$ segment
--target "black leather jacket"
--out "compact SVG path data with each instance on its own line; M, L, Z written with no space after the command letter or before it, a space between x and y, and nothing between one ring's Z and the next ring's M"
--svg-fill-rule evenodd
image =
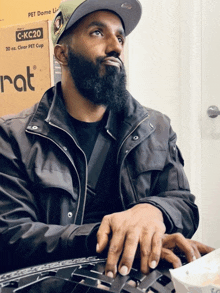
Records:
M60 83L56 87L49 89L44 95L40 103L16 115L5 116L0 119L0 212L0 262L1 270L5 271L17 268L66 258L86 256L95 253L95 236L99 223L94 223L82 225L86 195L87 175L87 168L84 154L77 145L68 128L68 116L60 92ZM198 210L194 202L194 197L190 192L188 182L183 170L183 159L176 145L176 135L171 128L169 118L159 112L144 108L134 99L129 95L126 106L120 114L121 124L118 128L118 141L117 166L120 175L118 187L123 207L127 209L137 203L150 203L158 208L163 212L167 233L180 231L189 238L193 235L198 225Z

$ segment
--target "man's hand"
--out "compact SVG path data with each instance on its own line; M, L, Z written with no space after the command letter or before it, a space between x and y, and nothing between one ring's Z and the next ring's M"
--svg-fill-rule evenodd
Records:
M208 253L214 250L214 248L210 247L199 242L193 240L187 239L181 234L180 233L176 233L174 234L170 234L172 235L165 234L163 238L163 245L161 253L161 259L164 259L172 264L174 268L179 268L177 267L183 266L182 265L181 261L177 254L185 254L186 257L188 262L191 262L195 260L203 255Z
M116 275L118 266L118 271L123 275L127 275L130 271L137 251L140 255L141 261L141 270L144 274L149 272L149 267L154 268L156 267L160 259L162 244L162 239L166 229L163 220L162 212L157 208L150 204L146 204L142 203L135 206L128 210L121 212L105 216L102 221L99 229L97 233L97 253L101 253L104 249L108 247L108 253L105 272L108 276L113 277ZM118 264L119 258L120 259L119 266Z

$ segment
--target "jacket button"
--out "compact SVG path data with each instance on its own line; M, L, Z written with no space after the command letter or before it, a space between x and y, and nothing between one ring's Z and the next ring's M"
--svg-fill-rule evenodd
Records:
M72 212L68 212L68 218L71 218L73 216Z
M64 151L67 151L67 147L63 146L65 147L63 147Z
M34 130L38 129L38 126L32 126L33 131Z
M133 139L135 141L139 139L139 136L133 136L132 140Z

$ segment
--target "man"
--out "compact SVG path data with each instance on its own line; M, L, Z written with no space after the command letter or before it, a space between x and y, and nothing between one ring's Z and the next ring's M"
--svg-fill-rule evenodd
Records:
M126 91L126 76L123 62L125 38L136 27L141 15L141 7L139 1L107 0L69 0L62 2L52 25L52 38L54 45L54 53L62 68L62 80L54 87L48 90L37 105L14 116L2 117L0 128L0 159L1 193L0 238L2 271L63 259L107 253L106 274L113 278L119 271L123 276L129 273L135 256L139 254L141 271L148 274L149 268L155 268L159 261L165 232L169 233L180 232L187 237L192 237L198 226L198 209L194 202L194 197L190 192L188 182L183 170L183 160L180 152L176 145L176 135L171 128L169 119L165 115L153 110L144 108Z

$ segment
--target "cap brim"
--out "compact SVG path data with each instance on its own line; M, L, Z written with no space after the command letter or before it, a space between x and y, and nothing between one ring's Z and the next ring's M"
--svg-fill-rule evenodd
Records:
M123 22L125 30L125 34L126 36L130 34L131 32L136 26L141 18L142 10L140 2L137 0L127 0L129 1L123 0L86 0L86 1L79 5L75 11L74 11L67 24L65 30L69 28L81 18L85 16L90 13L94 12L98 10L109 10L114 12L119 15Z

